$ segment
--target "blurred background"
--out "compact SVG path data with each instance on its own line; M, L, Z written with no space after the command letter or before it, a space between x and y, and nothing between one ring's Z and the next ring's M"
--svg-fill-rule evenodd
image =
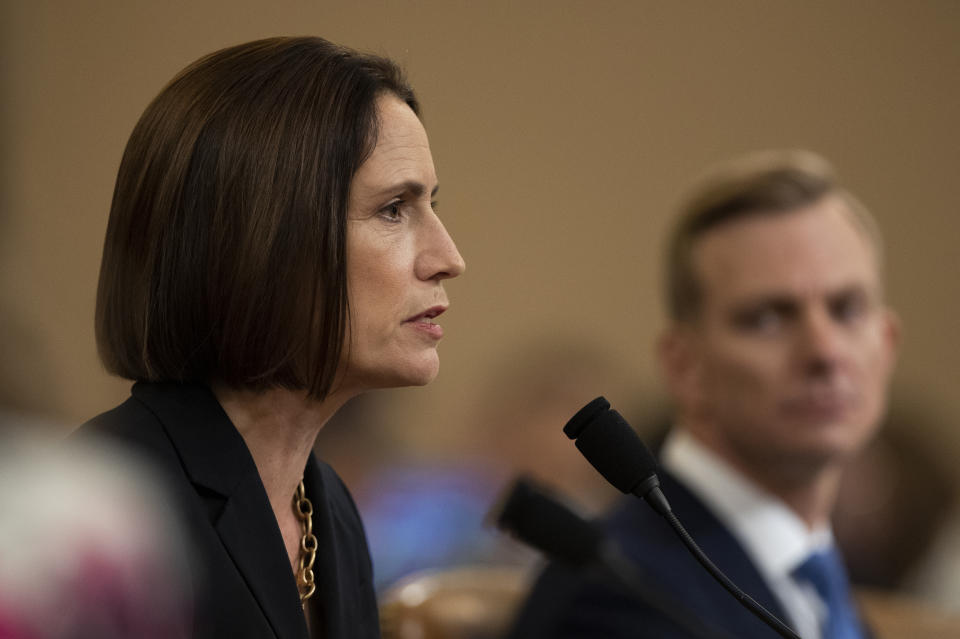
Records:
M266 36L311 34L399 60L419 94L440 180L440 213L469 265L465 276L450 283L440 377L430 386L363 397L325 429L318 446L359 496L377 555L377 525L394 526L378 485L414 491L449 486L456 521L477 522L494 487L518 469L537 474L593 513L611 497L558 434L563 423L582 403L601 393L651 436L664 423L665 405L652 348L663 321L658 291L661 241L681 193L707 166L743 151L803 146L831 158L850 189L873 211L886 235L888 296L903 318L905 336L887 432L857 468L837 525L839 535L873 532L852 545L866 550L859 573L866 584L907 589L941 606L960 609L960 524L951 510L960 476L960 417L957 270L960 188L960 4L954 0L909 2L506 2L351 2L223 0L4 2L0 12L0 409L8 420L63 432L126 398L130 384L107 376L97 360L92 317L99 264L115 175L127 137L146 104L184 65L218 48ZM417 566L400 562L387 580ZM479 479L457 487L466 469ZM390 479L369 479L389 467Z

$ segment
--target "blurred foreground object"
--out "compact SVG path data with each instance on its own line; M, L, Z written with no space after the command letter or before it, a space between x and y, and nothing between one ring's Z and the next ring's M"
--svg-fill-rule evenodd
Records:
M400 581L383 594L380 605L382 639L495 639L503 636L529 586L529 576L527 571L517 567L467 566L456 568L416 573Z
M421 572L410 576L394 585L381 598L380 610L383 639L495 639L502 636L530 587L530 579L526 571L512 567L469 566L451 569ZM960 637L960 618L948 615L908 598L875 591L866 590L856 592L856 598L877 639L943 639Z
M383 639L495 639L502 637L530 586L530 576L527 571L514 567L467 566L458 568L424 571L408 576L386 591L381 598L380 608ZM960 618L947 615L911 599L880 592L866 590L856 592L856 598L877 639L946 639L960 636Z
M100 449L6 436L0 442L0 636L4 639L174 639L188 637L191 617L186 576L186 559L181 537L164 499L135 461L111 449Z

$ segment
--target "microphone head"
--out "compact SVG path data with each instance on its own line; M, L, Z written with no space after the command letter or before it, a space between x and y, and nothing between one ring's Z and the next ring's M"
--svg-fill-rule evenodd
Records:
M492 508L489 516L495 520L498 527L548 556L573 565L584 565L599 559L603 536L598 526L581 517L527 478L520 477L516 480L503 498Z
M656 479L657 465L655 459L632 428L616 410L612 410L604 398L597 398L582 409L570 420L564 430L571 438L576 438L575 444L584 456L604 478L624 493L634 493L644 482L651 487L660 483Z
M585 426L591 422L597 415L610 409L610 404L603 396L599 396L587 404L582 408L568 421L563 430L568 437L573 440L577 439Z

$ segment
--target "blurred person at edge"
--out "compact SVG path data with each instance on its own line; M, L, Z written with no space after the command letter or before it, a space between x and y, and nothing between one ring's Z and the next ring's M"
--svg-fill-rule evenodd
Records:
M673 426L660 452L662 490L696 542L735 583L807 639L868 636L850 596L845 570L834 546L829 520L844 467L874 434L884 414L899 336L898 319L883 301L881 238L869 213L837 180L827 161L807 151L751 153L714 169L692 193L670 237L666 269L666 299L670 319L658 353L676 408ZM700 567L661 518L642 501L629 497L605 519L605 527L645 577L685 614L733 636L760 636L770 632ZM550 565L540 577L517 622L515 637L688 637L652 606L558 565Z
M72 440L69 445L26 432L0 434L0 637L7 639L184 639L191 637L192 593L188 575L189 558L177 516L149 466L128 451L109 446L83 446Z
M105 437L138 449L165 470L193 542L196 578L202 586L196 605L196 637L360 638L380 636L366 535L352 498L334 471L310 453L314 440L328 418L349 398L370 389L427 384L438 374L438 344L444 332L435 319L448 308L443 281L461 274L465 264L435 210L438 181L415 95L394 63L311 37L265 39L230 47L203 57L176 76L147 108L131 135L120 167L107 230L97 299L96 330L100 356L109 371L134 381L131 399L82 426L82 436Z

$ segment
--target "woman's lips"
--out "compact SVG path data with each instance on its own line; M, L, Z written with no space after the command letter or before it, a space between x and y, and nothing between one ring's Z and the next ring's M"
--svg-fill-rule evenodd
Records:
M440 325L433 322L431 320L443 313L447 308L443 306L436 306L406 320L404 323L410 325L415 329L436 340L443 338L443 329Z

